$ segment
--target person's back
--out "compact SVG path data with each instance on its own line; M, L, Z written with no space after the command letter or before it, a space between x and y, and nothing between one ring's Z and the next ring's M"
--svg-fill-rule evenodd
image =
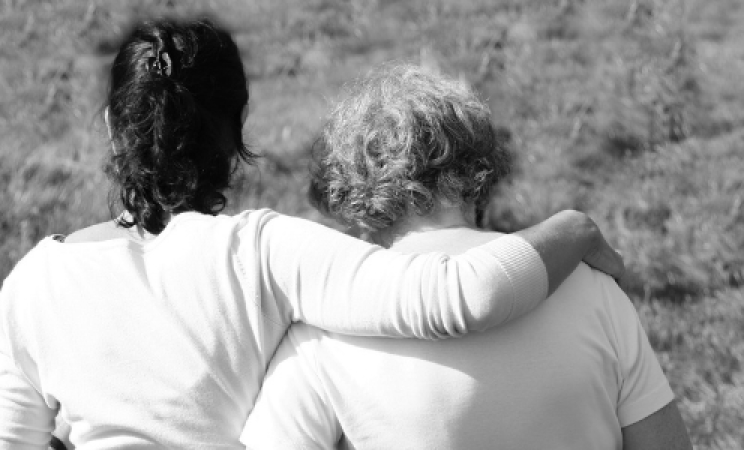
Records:
M547 448L555 449L622 448L621 428L641 420L668 404L674 396L648 344L632 304L612 279L582 264L546 302L530 314L494 331L441 342L407 341L341 336L302 325L293 327L277 354L275 366L263 388L262 395L243 436L253 436L248 448L327 448L342 437L347 448L364 449L404 448L408 449ZM425 232L402 239L390 248L405 252L445 251L451 253L493 238L493 233L460 228Z
M124 237L97 242L63 243L47 237L23 262L24 266L4 285L3 317L8 319L0 328L15 339L9 342L8 354L16 356L18 366L29 378L41 399L50 407L61 404L61 414L72 430L71 439L81 448L240 448L237 437L258 392L269 359L289 323L291 310L261 294L261 284L236 269L241 266L249 273L260 273L259 261L252 257L261 253L250 240L241 244L235 240L237 232L252 233L256 222L269 219L273 212L256 211L233 217L183 213L174 218L159 236L142 244ZM26 302L11 301L18 290L23 289ZM242 261L237 267L226 262L233 258ZM39 425L48 426L39 413Z
M620 358L612 338L612 300L602 291L611 281L583 266L576 270L544 304L532 313L498 330L456 340L413 343L367 339L345 339L336 335L320 340L317 345L322 377L329 376L323 383L333 404L344 398L344 408L338 410L346 439L357 449L395 448L426 449L471 449L490 448L511 449L544 448L557 449L620 448L620 427L615 415L620 382ZM406 252L468 250L454 243L493 238L493 234L469 229L430 231L398 242L390 248ZM659 400L665 404L672 398L667 386ZM349 395L362 391L361 399Z

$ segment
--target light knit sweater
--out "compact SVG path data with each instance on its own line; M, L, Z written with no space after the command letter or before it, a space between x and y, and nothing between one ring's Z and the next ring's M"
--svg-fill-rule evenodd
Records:
M0 449L46 449L57 409L71 427L71 440L79 450L108 449L242 449L239 437L276 347L292 322L300 321L339 333L401 337L440 338L488 328L516 318L539 303L547 295L547 274L537 252L520 238L508 235L454 258L443 254L405 255L373 246L311 222L264 210L214 217L191 213L178 214L158 237L144 244L124 238L100 242L67 244L46 238L19 262L0 290Z

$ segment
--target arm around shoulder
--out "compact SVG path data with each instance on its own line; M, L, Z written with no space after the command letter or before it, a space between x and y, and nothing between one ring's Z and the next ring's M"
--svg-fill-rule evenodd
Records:
M494 240L454 258L441 254L404 255L375 246L306 220L284 216L268 211L256 211L249 214L247 226L241 232L241 240L254 242L256 255L242 255L258 257L264 291L273 293L277 301L289 303L292 319L340 333L376 336L438 338L461 335L470 331L482 330L503 324L534 308L574 270L581 260L604 240L591 219L579 212L561 213L529 230Z
M264 211L256 211L239 233L238 256L258 271L262 291L280 303L286 304L293 321L304 322L327 330L348 334L375 336L438 338L461 335L470 331L485 329L513 319L523 304L533 307L547 297L547 277L544 266L537 252L525 240L512 236L506 236L454 257L439 253L405 255L373 245L312 222Z

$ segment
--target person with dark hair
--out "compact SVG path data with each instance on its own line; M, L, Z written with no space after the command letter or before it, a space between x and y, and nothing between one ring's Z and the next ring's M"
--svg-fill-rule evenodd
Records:
M293 325L274 356L254 409L241 436L248 449L443 449L692 449L674 397L644 333L633 305L611 278L581 264L550 298L529 314L489 332L448 341L431 342L344 336L301 324ZM410 65L382 68L357 85L335 109L316 148L311 194L314 203L344 224L367 232L370 239L407 255L438 250L455 256L500 235L475 227L475 212L489 199L489 192L509 170L511 160L485 106L465 84Z
M432 339L459 335L508 323L542 302L583 258L616 275L622 274L622 262L589 218L577 212L564 212L531 229L493 240L455 258L438 253L404 256L313 223L266 210L245 211L233 216L219 215L227 202L223 194L238 163L254 158L244 145L241 132L249 95L239 50L229 33L209 20L160 20L140 23L126 36L113 63L105 116L112 144L106 169L124 211L114 219L70 234L45 238L16 265L0 290L0 449L39 449L48 447L56 413L70 427L69 441L80 449L128 448L235 449L273 353L292 322L304 322L339 333Z
M120 200L129 215L118 219L118 225L131 229L137 225L150 234L158 234L164 229L171 215L186 211L214 214L220 212L227 203L223 193L239 160L250 163L254 156L242 142L242 126L248 100L247 82L238 48L228 33L205 22L183 27L173 22L158 22L136 28L120 49L111 67L111 83L106 114L113 150L106 169L118 190Z

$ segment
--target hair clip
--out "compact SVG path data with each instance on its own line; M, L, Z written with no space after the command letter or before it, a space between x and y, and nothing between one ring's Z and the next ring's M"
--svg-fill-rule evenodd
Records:
M173 71L172 59L167 51L157 51L155 55L153 56L152 52L148 52L149 54L148 61L149 71L155 70L162 76L170 77Z
M169 77L172 73L172 61L168 52L167 51L163 51L158 53L158 57L156 58L158 70L160 74Z

